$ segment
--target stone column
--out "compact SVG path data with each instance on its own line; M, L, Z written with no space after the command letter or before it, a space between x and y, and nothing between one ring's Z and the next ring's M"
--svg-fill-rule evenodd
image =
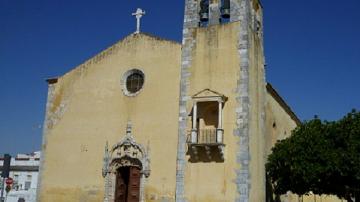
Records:
M220 100L218 103L218 129L223 129L222 122L222 103Z
M115 199L116 183L116 172L114 171L110 171L112 172L108 173L108 180L110 180L106 183L108 184L107 197L104 198L104 202L113 202Z
M220 100L218 103L218 123L217 134L217 138L216 136L217 143L223 143L223 127L222 120L223 122L222 117L222 106L223 104Z
M144 191L145 187L145 176L142 172L141 174L140 183L140 202L145 202L145 189Z
M193 108L193 117L192 121L193 121L192 125L191 138L191 143L196 143L197 141L197 102L195 102Z
M193 127L192 128L196 130L197 128L197 102L195 102L193 108Z
M111 182L110 177L110 173L107 173L105 177L105 191L104 198L104 202L110 202L109 197L109 189L111 189L111 184L110 184Z
M220 7L219 2L215 1L214 2L209 4L209 25L214 25L219 24L220 20L219 22L220 16Z

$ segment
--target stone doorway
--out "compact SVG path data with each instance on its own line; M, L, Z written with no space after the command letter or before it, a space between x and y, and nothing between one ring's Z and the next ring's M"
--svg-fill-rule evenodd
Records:
M141 175L140 173L140 169L136 167L122 167L117 170L116 177L115 201L116 202L139 202L140 200L140 179Z
M125 137L123 137L121 141L113 145L111 149L109 149L108 143L106 143L102 173L105 185L104 202L145 202L144 191L146 180L150 174L150 159L148 154L149 148L145 149L141 144L137 144L131 133L131 123L128 124Z

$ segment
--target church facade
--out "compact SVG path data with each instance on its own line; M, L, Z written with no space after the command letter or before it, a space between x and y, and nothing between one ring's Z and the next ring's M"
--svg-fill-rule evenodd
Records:
M287 137L300 121L270 84L266 83L263 48L262 6L258 0L186 0L182 44L139 32L133 33L61 77L48 79L48 95L44 128L38 194L38 201L125 202L151 201L158 202L226 202L230 201L247 202L259 202L266 201L265 165L267 156L277 140ZM286 201L298 201L297 197L288 195Z

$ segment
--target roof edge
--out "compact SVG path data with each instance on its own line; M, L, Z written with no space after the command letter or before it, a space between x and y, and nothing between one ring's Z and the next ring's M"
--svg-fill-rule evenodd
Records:
M175 43L179 45L182 45L181 42L175 40L163 38L155 35L153 34L148 33L144 32L139 32L141 33L134 33L130 35L144 35L161 41L166 41Z
M275 99L291 118L292 119L293 119L298 126L302 124L302 122L300 120L290 107L279 94L272 86L270 83L267 83L266 86L267 92Z
M152 38L159 41L162 41L176 44L181 46L181 43L177 41L163 38L147 33L142 32L138 33L132 33L128 35L127 35L114 43L112 45L108 46L98 53L97 53L84 61L78 65L75 66L70 70L66 72L62 75L57 77L53 77L46 79L45 79L48 84L54 84L58 82L58 79L71 72L81 67L87 66L91 63L93 63L102 59L111 49L115 49L119 44L131 37L142 36L144 36Z
M49 84L49 85L54 84L58 82L58 77L51 77L53 78L48 78L44 80Z

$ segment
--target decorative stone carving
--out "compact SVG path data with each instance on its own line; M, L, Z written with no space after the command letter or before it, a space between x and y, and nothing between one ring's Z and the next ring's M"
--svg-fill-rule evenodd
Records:
M131 133L131 123L129 122L127 126L126 133L125 137L117 143L109 150L108 143L106 143L103 164L102 174L105 179L105 191L104 202L110 202L114 201L115 186L116 178L116 173L119 168L124 167L138 167L141 171L141 182L140 188L143 189L145 180L144 178L150 177L150 159L148 154L149 152L149 146L146 151L143 146L137 143L134 139ZM140 197L140 201L144 201L144 196L141 194ZM140 190L140 193L145 193L141 190Z
M205 150L207 155L210 160L212 159L211 154L211 148L209 146L205 146Z
M220 154L221 159L224 160L224 147L226 146L222 145L219 145L218 147Z
M192 98L193 100L202 102L207 101L215 101L224 103L225 102L229 99L224 95L220 93L207 88L208 89L204 89L201 91L192 96Z
M109 172L109 168L110 154L108 148L108 142L106 142L105 150L104 154L103 163L102 176L105 177L106 177L107 173Z

